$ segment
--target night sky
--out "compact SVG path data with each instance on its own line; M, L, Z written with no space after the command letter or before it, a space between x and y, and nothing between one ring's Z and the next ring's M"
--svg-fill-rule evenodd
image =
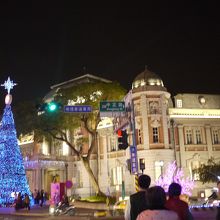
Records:
M126 2L111 4L106 1L99 5L92 1L84 2L80 5L74 3L75 1L4 1L0 6L0 80L3 84L9 75L18 84L12 91L14 102L35 99L43 96L50 90L50 86L79 76L85 73L91 74L117 81L129 91L133 79L148 65L148 69L158 74L162 79L168 91L173 95L177 93L203 93L220 94L220 23L219 8L211 1L195 1L189 4L178 1L178 5L170 4L165 1L155 4L148 0L143 4L137 2L130 5ZM5 90L1 88L0 102L4 102ZM69 2L69 4L62 3Z

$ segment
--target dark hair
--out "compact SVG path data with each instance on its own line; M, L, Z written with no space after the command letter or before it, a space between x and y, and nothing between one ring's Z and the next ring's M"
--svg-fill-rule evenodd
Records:
M147 200L149 205L149 209L165 209L166 195L166 194L163 188L159 186L154 186L152 187L151 187L147 190L146 195L146 200Z
M179 196L181 194L182 188L180 184L174 182L172 183L171 183L169 187L168 192L169 197Z
M138 182L139 187L141 187L143 189L148 189L150 185L151 181L151 180L150 176L144 174L140 176L139 175Z

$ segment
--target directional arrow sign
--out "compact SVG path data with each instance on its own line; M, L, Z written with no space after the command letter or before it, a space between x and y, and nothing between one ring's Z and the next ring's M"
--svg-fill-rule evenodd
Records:
M78 105L71 106L67 105L68 106L64 106L64 112L69 113L87 113L92 112L92 107L87 105L80 105L76 106Z
M124 112L125 110L125 102L121 101L101 101L100 104L100 112Z

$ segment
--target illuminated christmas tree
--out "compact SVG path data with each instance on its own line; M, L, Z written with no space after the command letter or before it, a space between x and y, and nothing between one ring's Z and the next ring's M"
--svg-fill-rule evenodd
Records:
M194 181L189 177L184 177L184 173L182 169L177 167L176 162L175 160L173 163L169 163L167 168L163 175L159 177L160 178L156 181L156 185L158 185L164 188L165 192L168 192L169 185L173 182L178 183L181 185L182 189L182 194L184 194L190 196L191 196L191 193L194 187Z
M13 114L11 108L12 97L10 94L10 90L16 84L8 78L8 79L4 84L0 85L5 87L8 91L8 93L5 98L5 104L6 104L0 126L0 205L4 205L15 202L13 196L16 191L16 193L21 192L23 196L26 192L31 197L31 193L27 181L22 157L19 146L18 147L17 135L14 122Z

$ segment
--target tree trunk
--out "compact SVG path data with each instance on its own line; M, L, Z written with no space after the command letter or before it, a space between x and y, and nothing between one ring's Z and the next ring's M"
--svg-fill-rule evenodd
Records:
M94 175L89 163L89 159L86 157L81 156L80 158L83 163L84 166L89 176L89 178L94 189L95 189L96 195L105 195L100 189L98 182L95 176Z

